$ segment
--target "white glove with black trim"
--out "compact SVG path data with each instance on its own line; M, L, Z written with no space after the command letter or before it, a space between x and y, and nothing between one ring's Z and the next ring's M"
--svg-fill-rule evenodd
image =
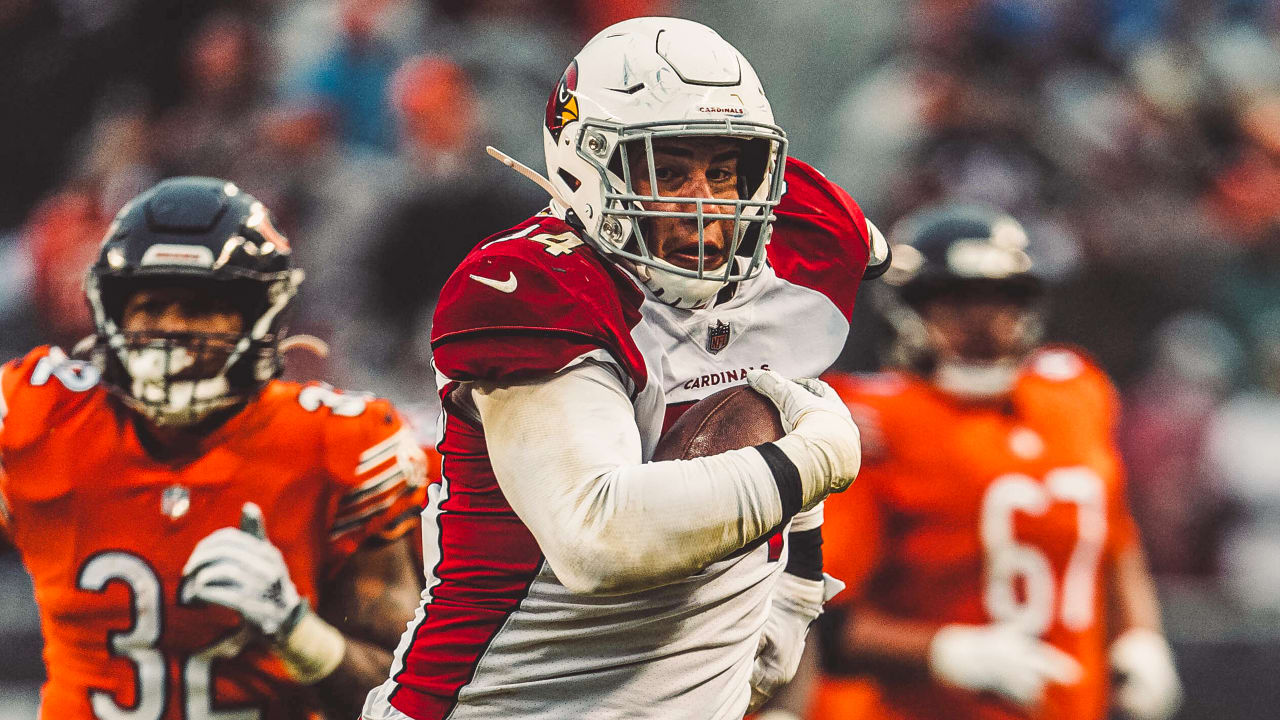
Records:
M782 423L787 435L774 443L798 469L801 482L801 506L807 509L831 493L843 491L854 481L860 468L861 456L859 432L846 405L829 385L821 380L809 378L789 380L776 372L756 369L748 372L747 381L752 388L767 397L778 407Z
M974 692L992 692L1028 710L1040 705L1048 684L1073 685L1080 681L1083 670L1074 658L1052 645L1007 624L979 625L952 624L939 629L930 643L928 660L930 670L936 679L944 685Z
M1130 718L1137 720L1166 720L1174 715L1181 704L1183 695L1181 685L1175 669L1172 651L1163 635L1153 630L1140 628L1132 628L1120 634L1111 644L1109 653L1111 667L1119 676L1114 693L1116 705Z
M182 601L200 600L234 610L271 640L273 648L294 680L302 684L311 684L331 675L345 656L346 640L342 633L311 611L308 602L299 596L281 552L267 539L261 510L255 503L244 503L239 528L226 527L215 531L197 543L183 570Z
M249 623L268 636L275 636L299 609L302 601L291 578L282 553L266 538L261 509L254 502L243 505L240 528L225 527L211 533L197 544L183 569L182 599L184 603L196 599L228 608L237 612Z

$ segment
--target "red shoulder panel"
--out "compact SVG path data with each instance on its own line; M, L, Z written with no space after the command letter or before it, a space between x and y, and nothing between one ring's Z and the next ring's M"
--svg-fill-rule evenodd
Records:
M768 248L768 257L778 276L788 281L824 293L847 317L851 317L858 288L869 258L869 239L864 215L854 200L841 188L812 167L794 158L788 158L785 171L786 191L775 213L777 218Z
M507 381L534 378L556 372L584 354L603 348L629 373L639 389L647 382L643 359L629 332L640 320L641 291L556 217L539 216L481 242L463 261L443 287L434 319L431 341L436 368L451 380Z

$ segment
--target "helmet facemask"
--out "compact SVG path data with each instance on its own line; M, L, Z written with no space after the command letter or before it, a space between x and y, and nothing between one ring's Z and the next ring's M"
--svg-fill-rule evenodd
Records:
M1043 331L1043 312L1039 286L1020 278L1014 281L988 280L951 280L947 282L923 283L893 291L882 287L877 298L886 317L895 329L895 341L892 350L893 361L929 379L948 394L964 399L978 401L1002 397L1011 390L1025 360L1040 342ZM958 308L964 305L964 299L985 296L1017 308L1016 329L1010 333L1013 341L1010 347L987 347L993 340L984 337L978 344L983 348L975 352L943 353L932 337L931 323L927 318L926 306L936 303Z
M623 258L661 301L680 307L695 307L706 302L727 284L753 278L761 272L775 208L783 192L782 168L786 151L785 135L776 126L728 119L621 125L585 120L578 141L577 153L596 172L602 192L600 218L578 218L599 229L593 238L604 252ZM742 152L738 160L738 198L729 199L659 195L654 145L665 138L705 138L738 141ZM656 256L648 232L657 218L688 220L697 225L697 267L683 267ZM705 239L709 223L724 222L728 225L722 249L710 248ZM639 192L637 180L647 181L650 192ZM678 208L658 210L645 207L657 203ZM634 177L633 168L637 164L646 177Z
M239 407L251 400L266 382L280 374L282 367L278 346L282 331L281 313L295 292L302 271L293 270L271 279L204 280L182 279L183 286L197 282L208 292L231 301L242 320L242 331L235 333L200 331L162 332L149 330L132 332L123 329L124 307L130 296L143 288L177 284L174 276L130 279L90 276L87 291L99 330L94 354L105 384L132 409L160 428L194 426L218 412Z
M237 351L239 336L198 333L166 333L139 332L122 334L124 342L116 355L130 381L127 395L129 404L157 424L167 426L195 424L216 411L237 405L244 401L227 380L227 373L241 353Z

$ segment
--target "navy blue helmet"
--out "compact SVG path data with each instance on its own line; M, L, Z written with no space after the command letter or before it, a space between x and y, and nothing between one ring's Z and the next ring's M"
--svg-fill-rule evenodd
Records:
M93 354L105 384L132 408L160 425L190 425L214 412L242 404L283 371L279 348L284 331L284 312L302 280L302 271L291 267L291 248L286 238L274 228L270 214L262 203L226 180L202 177L168 178L139 195L119 211L103 239L98 257L84 284L96 329ZM243 320L240 334L184 333L128 333L122 328L125 304L139 289L174 287L192 288L234 306Z

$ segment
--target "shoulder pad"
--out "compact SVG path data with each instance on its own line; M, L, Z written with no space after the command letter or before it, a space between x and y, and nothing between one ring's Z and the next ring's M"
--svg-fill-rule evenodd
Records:
M779 278L824 293L850 319L857 291L870 256L870 234L865 217L856 202L841 188L812 167L794 158L788 158L785 173L786 191L775 211L776 217L767 255Z
M1051 387L1076 401L1097 408L1106 418L1113 418L1119 409L1118 392L1107 374L1093 359L1080 349L1063 346L1049 346L1036 351L1028 361L1023 381L1046 387Z
M1074 380L1086 374L1092 364L1078 353L1072 350L1064 348L1046 348L1038 351L1030 358L1028 365L1028 372L1046 380L1054 382L1065 382Z
M552 374L587 353L604 348L643 386L644 362L629 333L640 320L641 291L560 220L552 217L539 217L481 243L463 261L443 287L434 317L431 342L436 369L450 380L515 380Z
M321 398L322 409L316 410L324 420L324 464L332 484L332 515L327 534L331 555L339 558L348 556L374 536L386 541L401 537L414 528L424 502L428 470L427 456L395 408L386 400L358 393L344 393L322 384L310 384L299 391L299 401L312 402L312 398Z
M90 363L70 358L57 346L40 346L23 357L15 359L0 367L0 432L5 445L13 446L21 442L20 438L42 434L52 423L94 398L101 398L105 392L99 384L99 371Z

